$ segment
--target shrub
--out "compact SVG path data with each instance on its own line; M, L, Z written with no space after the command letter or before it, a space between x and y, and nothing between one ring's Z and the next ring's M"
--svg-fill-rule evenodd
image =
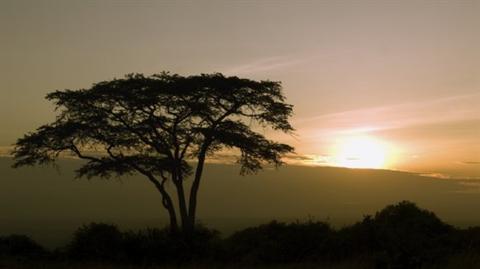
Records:
M137 231L120 232L115 225L96 223L82 226L75 232L72 240L66 248L67 256L72 259L79 261L100 261L130 263L147 265L150 264L187 262L195 260L205 260L213 257L216 252L213 247L219 246L219 233L215 231L199 226L193 234L187 238L180 234L172 234L169 228L159 229L148 229Z
M28 259L32 259L44 257L48 253L43 247L27 236L23 235L10 235L8 236L0 237L0 257L21 258Z
M218 232L198 225L192 237L187 238L180 234L172 234L169 229L147 229L136 232L132 231L125 233L124 238L124 247L126 256L136 263L174 263L212 259L220 250L220 240Z
M381 249L386 252L389 262L393 265L400 268L416 268L420 267L424 264L429 264L441 261L443 257L451 251L451 237L454 231L453 227L444 223L432 212L418 208L414 203L403 201L396 205L387 206L387 207L375 215L375 223L377 231L377 241Z
M186 263L195 264L227 264L238 263L253 264L316 263L327 264L332 262L359 261L376 264L376 268L415 268L435 266L451 257L477 253L480 249L480 227L460 230L444 223L430 211L420 209L413 203L404 201L397 204L388 206L373 216L367 216L361 221L338 231L332 230L328 224L320 222L291 223L273 222L239 231L225 239L221 239L218 232L199 225L194 233L187 236L181 233L174 234L168 229L148 229L137 231L120 232L115 225L94 223L80 227L75 233L72 240L65 249L67 257L79 261L125 263L140 264L146 266L161 264L177 265ZM27 236L12 235L8 237L0 237L0 257L40 257L47 252ZM61 257L60 253L54 253L53 257Z
M324 256L329 252L332 235L332 231L329 225L321 222L293 223L288 224L274 221L270 223L253 228L249 228L234 234L229 238L227 243L232 260L249 263L284 263L317 260Z
M72 240L67 247L67 255L71 258L78 260L114 261L120 260L123 256L123 235L115 225L96 223L90 223L92 224L82 226L75 232Z

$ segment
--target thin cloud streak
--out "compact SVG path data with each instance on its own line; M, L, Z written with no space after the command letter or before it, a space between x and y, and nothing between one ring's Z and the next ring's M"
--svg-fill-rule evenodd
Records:
M326 54L319 51L312 51L299 54L294 54L290 55L269 57L258 60L244 64L242 64L228 68L222 72L228 75L247 75L260 73L284 69L287 67L298 65L303 65L314 62L318 61L320 59L324 60L328 58L334 58L340 56L344 56L350 54L354 54L356 50L349 49L351 50L347 50L331 51Z
M480 109L478 105L480 102L480 94L470 94L466 95L459 95L431 100L394 105L348 111L317 116L309 118L296 119L294 124L308 126L307 129L314 125L317 128L324 128L323 134L339 133L346 132L370 132L382 130L402 128L427 124L473 120L480 119Z
M225 74L230 75L242 75L251 74L269 71L286 67L298 64L305 62L305 60L297 58L289 57L282 57L272 57L263 59L246 64L233 67L224 71Z
M13 147L11 146L0 146L0 157L10 157L11 155L11 151L12 153Z

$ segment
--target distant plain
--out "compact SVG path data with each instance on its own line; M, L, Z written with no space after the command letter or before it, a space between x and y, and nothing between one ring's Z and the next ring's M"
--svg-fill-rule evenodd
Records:
M255 175L241 177L237 165L208 164L200 192L199 221L208 227L218 229L225 236L237 230L273 220L288 221L304 221L310 219L329 222L333 227L341 227L361 220L364 215L373 214L387 205L408 200L432 211L445 221L459 227L480 225L480 215L474 214L480 207L480 182L472 179L444 179L397 171L324 167L287 166L277 169L269 168ZM12 160L8 158L0 158L0 198L0 235L14 234L25 234L49 247L55 247L63 244L80 225L92 222L114 223L124 230L151 227L164 227L167 222L158 194L152 185L140 176L105 179L75 179L73 171L79 167L80 161L72 159L61 160L56 167L32 167L17 169L11 168Z

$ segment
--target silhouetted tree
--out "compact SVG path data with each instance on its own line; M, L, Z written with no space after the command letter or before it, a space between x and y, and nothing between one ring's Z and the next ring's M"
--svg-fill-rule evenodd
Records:
M286 104L279 82L247 80L236 77L226 77L221 74L206 74L185 77L165 72L147 77L140 74L131 74L122 79L100 82L88 89L56 91L47 95L47 99L53 101L60 112L54 122L40 127L35 132L27 134L17 141L13 154L16 160L14 167L51 163L64 153L72 154L87 161L77 172L78 177L107 177L136 173L144 175L160 191L163 206L168 210L172 231L178 228L177 213L180 218L183 231L192 231L195 224L197 197L205 161L208 156L226 148L240 153L238 159L242 174L256 172L266 163L281 165L281 156L293 150L290 146L269 140L256 130L267 127L287 133L294 131L288 120L292 113L292 105ZM164 184L169 181L173 182L178 200L178 213L171 194ZM188 198L183 184L191 174L193 178ZM189 160L197 161L195 165L191 164Z

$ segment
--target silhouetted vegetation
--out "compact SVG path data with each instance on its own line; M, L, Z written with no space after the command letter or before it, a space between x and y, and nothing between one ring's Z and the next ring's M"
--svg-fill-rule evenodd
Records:
M288 224L274 221L268 224L246 229L235 233L231 237L226 240L232 260L236 262L257 263L285 263L320 260L328 256L332 246L335 234L329 225L321 222L292 223Z
M443 268L448 265L453 266L463 260L476 266L480 264L478 256L480 249L480 228L459 229L444 223L430 211L420 209L413 203L404 201L398 204L388 206L373 216L367 216L361 221L350 226L335 230L326 223L313 221L288 223L273 221L267 224L249 228L239 231L226 238L221 238L218 232L199 226L193 236L181 236L184 234L173 234L170 229L150 229L122 232L115 225L94 223L80 227L74 234L70 243L64 247L49 253L28 237L15 235L0 238L0 258L18 261L30 261L71 264L86 263L109 263L113 265L151 266L160 265L173 266L189 266L189 264L220 267L232 265L248 267L253 266L272 266L292 264L307 264L311 267L349 263L346 268ZM360 265L351 267L355 263Z
M237 160L241 174L257 172L267 163L277 166L282 164L282 156L293 151L291 146L267 139L262 132L255 131L254 125L288 133L294 131L288 120L293 112L292 105L286 103L280 82L268 81L257 81L235 77L226 77L219 73L184 77L165 72L147 77L141 74L131 74L122 79L100 82L87 89L55 91L47 95L47 99L54 102L59 113L54 122L42 126L17 141L13 153L15 160L14 167L53 163L63 152L86 161L76 172L78 177L108 177L140 173L159 191L163 206L169 214L171 231L177 233L179 226L184 234L193 233L196 221L197 198L206 158L224 149L235 149L240 153ZM164 186L169 182L173 183L174 193ZM192 180L189 191L185 181ZM188 160L196 160L194 167Z
M124 250L123 243L124 245L124 236L115 225L96 223L92 223L81 227L74 233L71 243L66 247L66 252L70 258L77 260L109 261L118 261L127 254Z
M455 252L454 239L456 230L451 226L444 223L431 212L420 209L414 204L409 202L402 202L397 205L388 206L373 217L369 216L365 217L362 221L339 231L340 241L344 250L346 255L361 255L370 257L374 260L378 267L383 268L388 265L388 268L418 268L426 264L433 264L438 262L450 254ZM363 253L358 251L363 249Z
M48 252L39 244L30 238L24 235L11 235L7 236L0 236L0 259L7 257L17 259L35 259L44 258Z

